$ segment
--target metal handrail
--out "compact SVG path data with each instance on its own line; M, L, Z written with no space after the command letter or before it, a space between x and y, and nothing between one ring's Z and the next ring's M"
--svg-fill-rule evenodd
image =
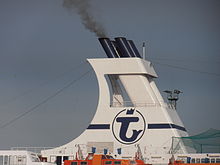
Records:
M12 147L11 150L15 150L16 151L20 150L29 151L36 153L40 153L42 151L40 150L45 150L55 148L53 147Z
M164 102L154 103L140 102L124 101L122 102L111 102L110 107L166 107L171 109L175 109L172 105Z

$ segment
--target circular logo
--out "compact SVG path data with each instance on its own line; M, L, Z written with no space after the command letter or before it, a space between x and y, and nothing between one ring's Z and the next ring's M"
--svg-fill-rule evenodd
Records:
M146 128L146 124L145 120L143 116L138 110L132 109L125 109L121 111L115 116L115 117L112 124L112 131L114 136L120 143L127 144L131 144L135 143L141 139L144 134Z

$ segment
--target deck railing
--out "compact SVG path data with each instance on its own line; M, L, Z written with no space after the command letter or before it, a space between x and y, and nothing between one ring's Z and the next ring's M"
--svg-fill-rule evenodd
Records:
M53 147L12 147L11 150L15 150L16 151L20 150L29 151L36 153L40 153L42 149L43 150L55 148Z
M175 109L174 108L171 104L164 103L166 102L153 103L141 102L137 102L126 101L122 102L111 102L110 106L113 107L166 107L171 109Z

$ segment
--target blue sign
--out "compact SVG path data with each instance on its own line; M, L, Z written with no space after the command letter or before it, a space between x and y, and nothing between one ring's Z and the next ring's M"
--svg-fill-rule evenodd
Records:
M117 114L113 121L112 126L112 131L114 136L120 143L127 144L131 144L135 143L139 140L140 140L143 135L145 131L146 125L145 120L143 116L138 110L132 109L124 109Z

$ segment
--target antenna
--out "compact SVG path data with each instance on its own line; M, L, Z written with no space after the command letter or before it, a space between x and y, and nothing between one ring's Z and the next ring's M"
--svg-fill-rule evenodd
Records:
M168 90L162 91L166 93L167 93L167 100L168 100L170 105L176 109L177 109L177 102L179 99L179 94L182 93L184 93L179 90L176 89L172 91Z
M146 49L145 42L143 42L142 49L142 54L144 61L146 58Z

